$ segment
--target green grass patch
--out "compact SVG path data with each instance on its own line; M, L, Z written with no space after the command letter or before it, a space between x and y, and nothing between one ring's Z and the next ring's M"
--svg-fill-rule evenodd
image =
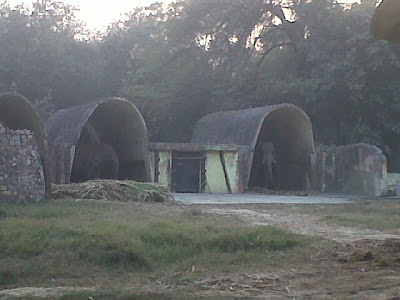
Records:
M298 213L304 215L318 216L320 220L329 224L342 226L381 230L396 230L400 229L400 199L392 199L378 198L380 199L369 200L363 199L353 203L334 205L325 205L321 204L315 205L307 205L281 206L280 208L288 211L292 213Z
M309 210L308 213L317 214L321 216L321 220L330 224L338 225L348 227L353 227L382 230L393 230L400 229L400 201L378 199L380 200L362 201L355 204L320 206L316 206Z
M383 230L400 229L400 216L391 216L389 217L385 214L363 214L349 213L339 213L341 214L336 214L324 216L322 220L328 223L348 227L353 227Z
M195 265L213 266L247 263L262 261L268 263L268 253L279 251L287 251L303 245L307 242L306 238L274 227L254 227L225 224L214 221L209 224L185 219L157 216L144 221L143 212L134 205L115 203L105 205L101 203L75 203L71 201L25 205L0 205L0 209L5 212L0 221L0 287L29 284L38 284L58 279L68 283L83 278L89 278L100 272L112 276L140 272L157 272L164 269L173 270Z
M217 300L226 299L224 300L233 299L244 299L241 297L237 298L233 296L221 296L197 297L189 294L189 293L177 291L177 292L165 294L142 294L138 295L136 294L118 291L111 291L107 292L102 292L92 293L88 292L72 293L60 297L61 300L86 300L92 298L98 300L107 300L111 299L118 300L191 300L198 299Z
M171 296L155 294L145 295L126 294L119 292L92 293L87 292L83 293L73 293L62 296L59 300L81 300L94 299L101 300L99 299L107 300L105 299L126 300L169 300L176 299L175 297Z
M0 267L0 286L3 286L12 285L16 283L17 283L17 278L15 273L14 270L11 269L7 267Z

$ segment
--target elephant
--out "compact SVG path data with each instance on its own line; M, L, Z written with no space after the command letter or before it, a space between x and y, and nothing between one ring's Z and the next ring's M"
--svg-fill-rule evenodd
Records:
M101 137L100 135L94 126L92 126L90 122L86 122L85 126L82 128L79 144L89 144L87 143L100 144L101 142Z
M102 143L82 143L77 146L72 170L71 179L72 182L80 182L92 179L118 179L119 169L119 162L118 155L111 145Z
M262 157L263 171L267 173L265 173L266 187L269 188L273 187L274 183L274 181L272 167L273 164L276 163L274 156L274 146L272 142L268 141L269 142L263 142L261 145L262 153Z

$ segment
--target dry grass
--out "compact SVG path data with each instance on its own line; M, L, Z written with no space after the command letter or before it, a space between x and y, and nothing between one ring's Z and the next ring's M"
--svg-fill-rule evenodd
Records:
M114 180L93 180L81 183L58 185L53 185L52 199L83 199L106 200L110 200L124 202L162 202L173 199L172 195L163 187L148 183L140 183L126 180L122 181Z

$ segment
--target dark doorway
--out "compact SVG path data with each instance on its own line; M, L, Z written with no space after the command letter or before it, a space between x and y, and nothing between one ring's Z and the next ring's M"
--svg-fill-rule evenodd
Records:
M305 190L307 187L307 180L310 155L313 147L312 137L309 133L307 120L300 113L293 111L278 110L270 114L264 121L258 137L257 143L255 147L251 172L250 174L249 187L261 187L278 190ZM267 170L263 163L262 148L261 144L267 142L272 142L274 146L274 162L272 168L272 183L266 180Z
M145 182L147 178L146 179L145 173L146 175L145 166L145 162L140 160L123 160L120 162L119 171L119 179L122 180L132 180L140 182Z
M203 152L173 152L172 159L172 182L173 192L184 193L199 193L204 192L205 186L205 156Z

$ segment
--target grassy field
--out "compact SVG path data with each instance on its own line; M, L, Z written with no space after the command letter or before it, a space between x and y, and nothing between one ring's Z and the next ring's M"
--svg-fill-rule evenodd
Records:
M321 220L330 224L342 226L382 230L393 230L400 229L400 199L380 199L378 200L362 200L355 203L343 205L332 205L320 206L316 205L308 208L302 208L303 211L310 214L316 214L321 216Z
M243 225L233 219L221 217L211 219L202 215L199 209L177 207L169 204L140 204L111 202L63 200L23 206L0 204L0 289L27 286L89 286L98 285L106 287L129 283L133 281L143 283L181 270L216 269L227 271L243 266L267 265L275 261L279 255L305 246L307 238L273 227L252 227Z
M185 205L173 202L157 203L129 203L112 201L76 200L62 200L24 205L13 205L0 203L0 300L2 291L15 288L26 288L45 287L48 298L65 299L230 299L236 297L248 299L254 297L284 299L318 299L321 295L329 299L348 299L355 295L360 299L391 299L400 293L400 239L396 238L399 228L400 201L380 199L343 205L247 205L244 210L263 212L272 217L276 214L286 220L297 218L294 226L313 226L301 221L311 219L322 221L335 230L340 226L347 226L360 231L365 228L380 230L384 233L392 232L395 238L372 240L359 240L352 242L337 242L324 235L317 237L311 233L306 237L277 227L252 225L251 220L245 220L237 215L222 215L209 212L212 207L197 205ZM23 292L18 299L38 299L33 292ZM318 222L313 225L317 233L319 229ZM237 206L238 211L245 207Z

